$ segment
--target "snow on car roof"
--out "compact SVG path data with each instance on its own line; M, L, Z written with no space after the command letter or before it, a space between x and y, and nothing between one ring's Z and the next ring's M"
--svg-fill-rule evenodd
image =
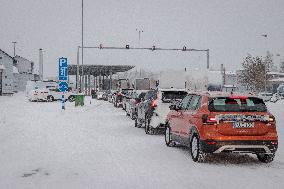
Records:
M231 96L236 97L256 97L258 96L252 93L245 93L235 92L231 93L231 92L213 91L202 91L200 92L196 91L192 91L188 93L191 94L195 94L204 95L212 97L233 97Z
M161 88L157 90L164 91L188 91L185 89L171 88Z

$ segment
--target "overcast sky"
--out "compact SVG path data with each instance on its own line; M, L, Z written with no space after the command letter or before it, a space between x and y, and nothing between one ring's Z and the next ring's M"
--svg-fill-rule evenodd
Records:
M279 64L279 59L284 57L284 0L278 0L84 0L85 45L96 46L101 43L105 46L124 46L128 44L135 46L139 46L137 28L142 30L140 46L147 47L151 46L180 48L185 45L189 48L210 49L210 64L218 69L222 63L229 69L235 69L240 67L243 58L249 53L256 55L264 55L266 50L270 50L274 54L280 53L281 57L275 57L275 61ZM16 54L27 58L38 64L38 48L44 48L44 75L57 75L57 61L59 57L68 57L71 64L76 64L76 55L77 47L81 42L81 0L0 0L0 48L13 56L13 46L12 41L17 41ZM168 68L184 68L206 67L206 53L190 53L178 52L124 51L84 50L85 64L129 64L156 70ZM260 36L263 34L268 34L267 38Z

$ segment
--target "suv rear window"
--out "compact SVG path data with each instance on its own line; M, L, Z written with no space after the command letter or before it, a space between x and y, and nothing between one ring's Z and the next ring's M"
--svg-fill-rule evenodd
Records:
M143 92L139 94L138 98L140 99L144 99L146 94L147 93Z
M145 100L152 99L156 99L157 97L157 90L151 90L147 92L145 96Z
M215 97L217 98L213 98L209 99L208 109L212 112L266 112L267 110L266 106L262 99L253 97L243 98L222 97L221 97Z
M187 92L183 91L163 91L162 94L162 99L161 97L162 102L167 103L169 103L173 101L174 100L182 100L187 94Z

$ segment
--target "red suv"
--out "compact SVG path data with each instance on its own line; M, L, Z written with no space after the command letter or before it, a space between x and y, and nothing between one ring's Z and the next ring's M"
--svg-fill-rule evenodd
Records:
M199 162L204 160L205 155L209 153L216 153L231 152L256 154L259 160L267 163L273 161L278 145L278 138L276 128L276 124L274 116L268 112L263 100L255 96L247 96L224 93L212 93L205 92L201 93L190 93L177 105L171 105L171 110L167 117L167 122L165 136L165 141L167 146L171 146L176 143L189 147L191 156L194 162Z

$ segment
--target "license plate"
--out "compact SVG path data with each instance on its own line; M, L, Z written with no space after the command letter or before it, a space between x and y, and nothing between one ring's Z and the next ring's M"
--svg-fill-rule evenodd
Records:
M233 128L253 128L254 126L254 122L233 122Z

